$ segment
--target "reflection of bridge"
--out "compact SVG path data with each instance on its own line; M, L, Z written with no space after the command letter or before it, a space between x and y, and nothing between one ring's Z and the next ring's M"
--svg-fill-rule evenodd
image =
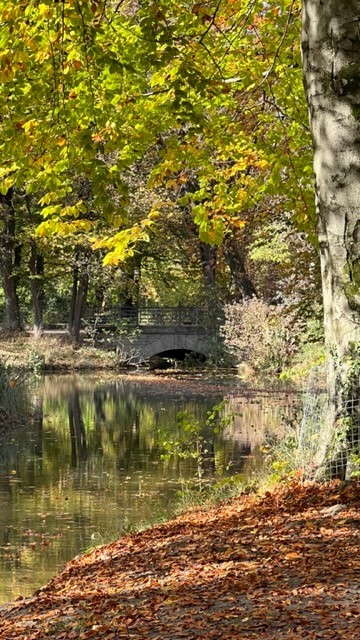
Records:
M206 357L209 349L209 341L206 335L205 310L197 307L136 307L132 308L120 308L116 314L120 331L114 332L111 340L116 346L117 350L125 356L135 360L146 360L155 355L171 356L175 357L188 352L196 353ZM121 333L122 326L129 330L131 334Z

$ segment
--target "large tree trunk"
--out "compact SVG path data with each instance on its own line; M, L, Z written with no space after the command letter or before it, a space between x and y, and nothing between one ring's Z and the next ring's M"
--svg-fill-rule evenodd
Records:
M17 291L18 276L16 272L16 268L19 264L21 255L20 248L17 244L16 239L16 225L15 210L13 202L13 190L11 189L4 195L0 193L0 209L2 221L1 256L2 283L4 292L5 304L3 323L4 329L8 331L16 331L21 329L21 325L19 303Z
M359 2L354 0L303 0L303 24L302 43L304 75L314 149L314 167L316 186L316 199L324 307L325 333L330 356L328 389L330 399L326 425L322 439L321 462L330 457L331 468L339 476L345 476L350 440L355 447L359 445L359 405L360 281L360 71ZM334 435L338 444L333 444Z

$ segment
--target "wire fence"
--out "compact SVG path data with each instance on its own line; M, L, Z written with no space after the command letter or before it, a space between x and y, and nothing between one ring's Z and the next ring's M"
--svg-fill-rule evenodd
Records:
M311 372L303 402L303 413L299 431L298 442L297 463L306 476L312 477L349 479L360 476L360 374L355 375L344 385L340 375L334 372L327 363L320 367L315 367Z

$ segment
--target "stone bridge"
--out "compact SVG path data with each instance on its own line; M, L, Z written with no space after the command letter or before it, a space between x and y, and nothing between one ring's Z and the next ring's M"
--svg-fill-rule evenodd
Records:
M199 354L205 358L209 350L209 339L206 333L205 310L195 307L153 307L139 308L121 308L117 311L116 316L118 323L125 326L128 334L114 333L111 337L111 342L119 354L126 360L131 362L148 360L155 355L167 357L180 357L187 353ZM100 338L103 325L99 325L99 336Z
M196 307L179 307L120 307L113 309L109 315L97 314L89 315L82 323L82 328L80 333L82 341L91 345L116 350L120 357L126 362L140 362L148 360L154 356L174 357L179 359L188 353L193 353L206 358L210 349L209 326L206 316L208 312L204 309ZM60 336L68 334L68 324L65 320L44 324L44 334Z

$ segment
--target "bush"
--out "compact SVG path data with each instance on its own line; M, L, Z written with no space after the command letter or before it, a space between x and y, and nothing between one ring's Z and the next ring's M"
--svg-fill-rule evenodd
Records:
M285 318L282 306L269 305L261 299L253 298L240 303L230 304L225 306L225 323L221 329L221 333L225 340L225 343L233 354L235 354L239 362L244 361L256 371L271 374L280 372L289 364L290 360L296 349L296 336L290 326L292 318L288 316Z
M323 325L322 318L315 315L309 318L303 326L299 326L299 340L297 350L294 357L291 362L290 367L282 371L281 378L285 380L290 379L296 382L306 381L312 369L324 365L326 358L326 350L325 346ZM324 371L323 383L325 383L325 369Z

